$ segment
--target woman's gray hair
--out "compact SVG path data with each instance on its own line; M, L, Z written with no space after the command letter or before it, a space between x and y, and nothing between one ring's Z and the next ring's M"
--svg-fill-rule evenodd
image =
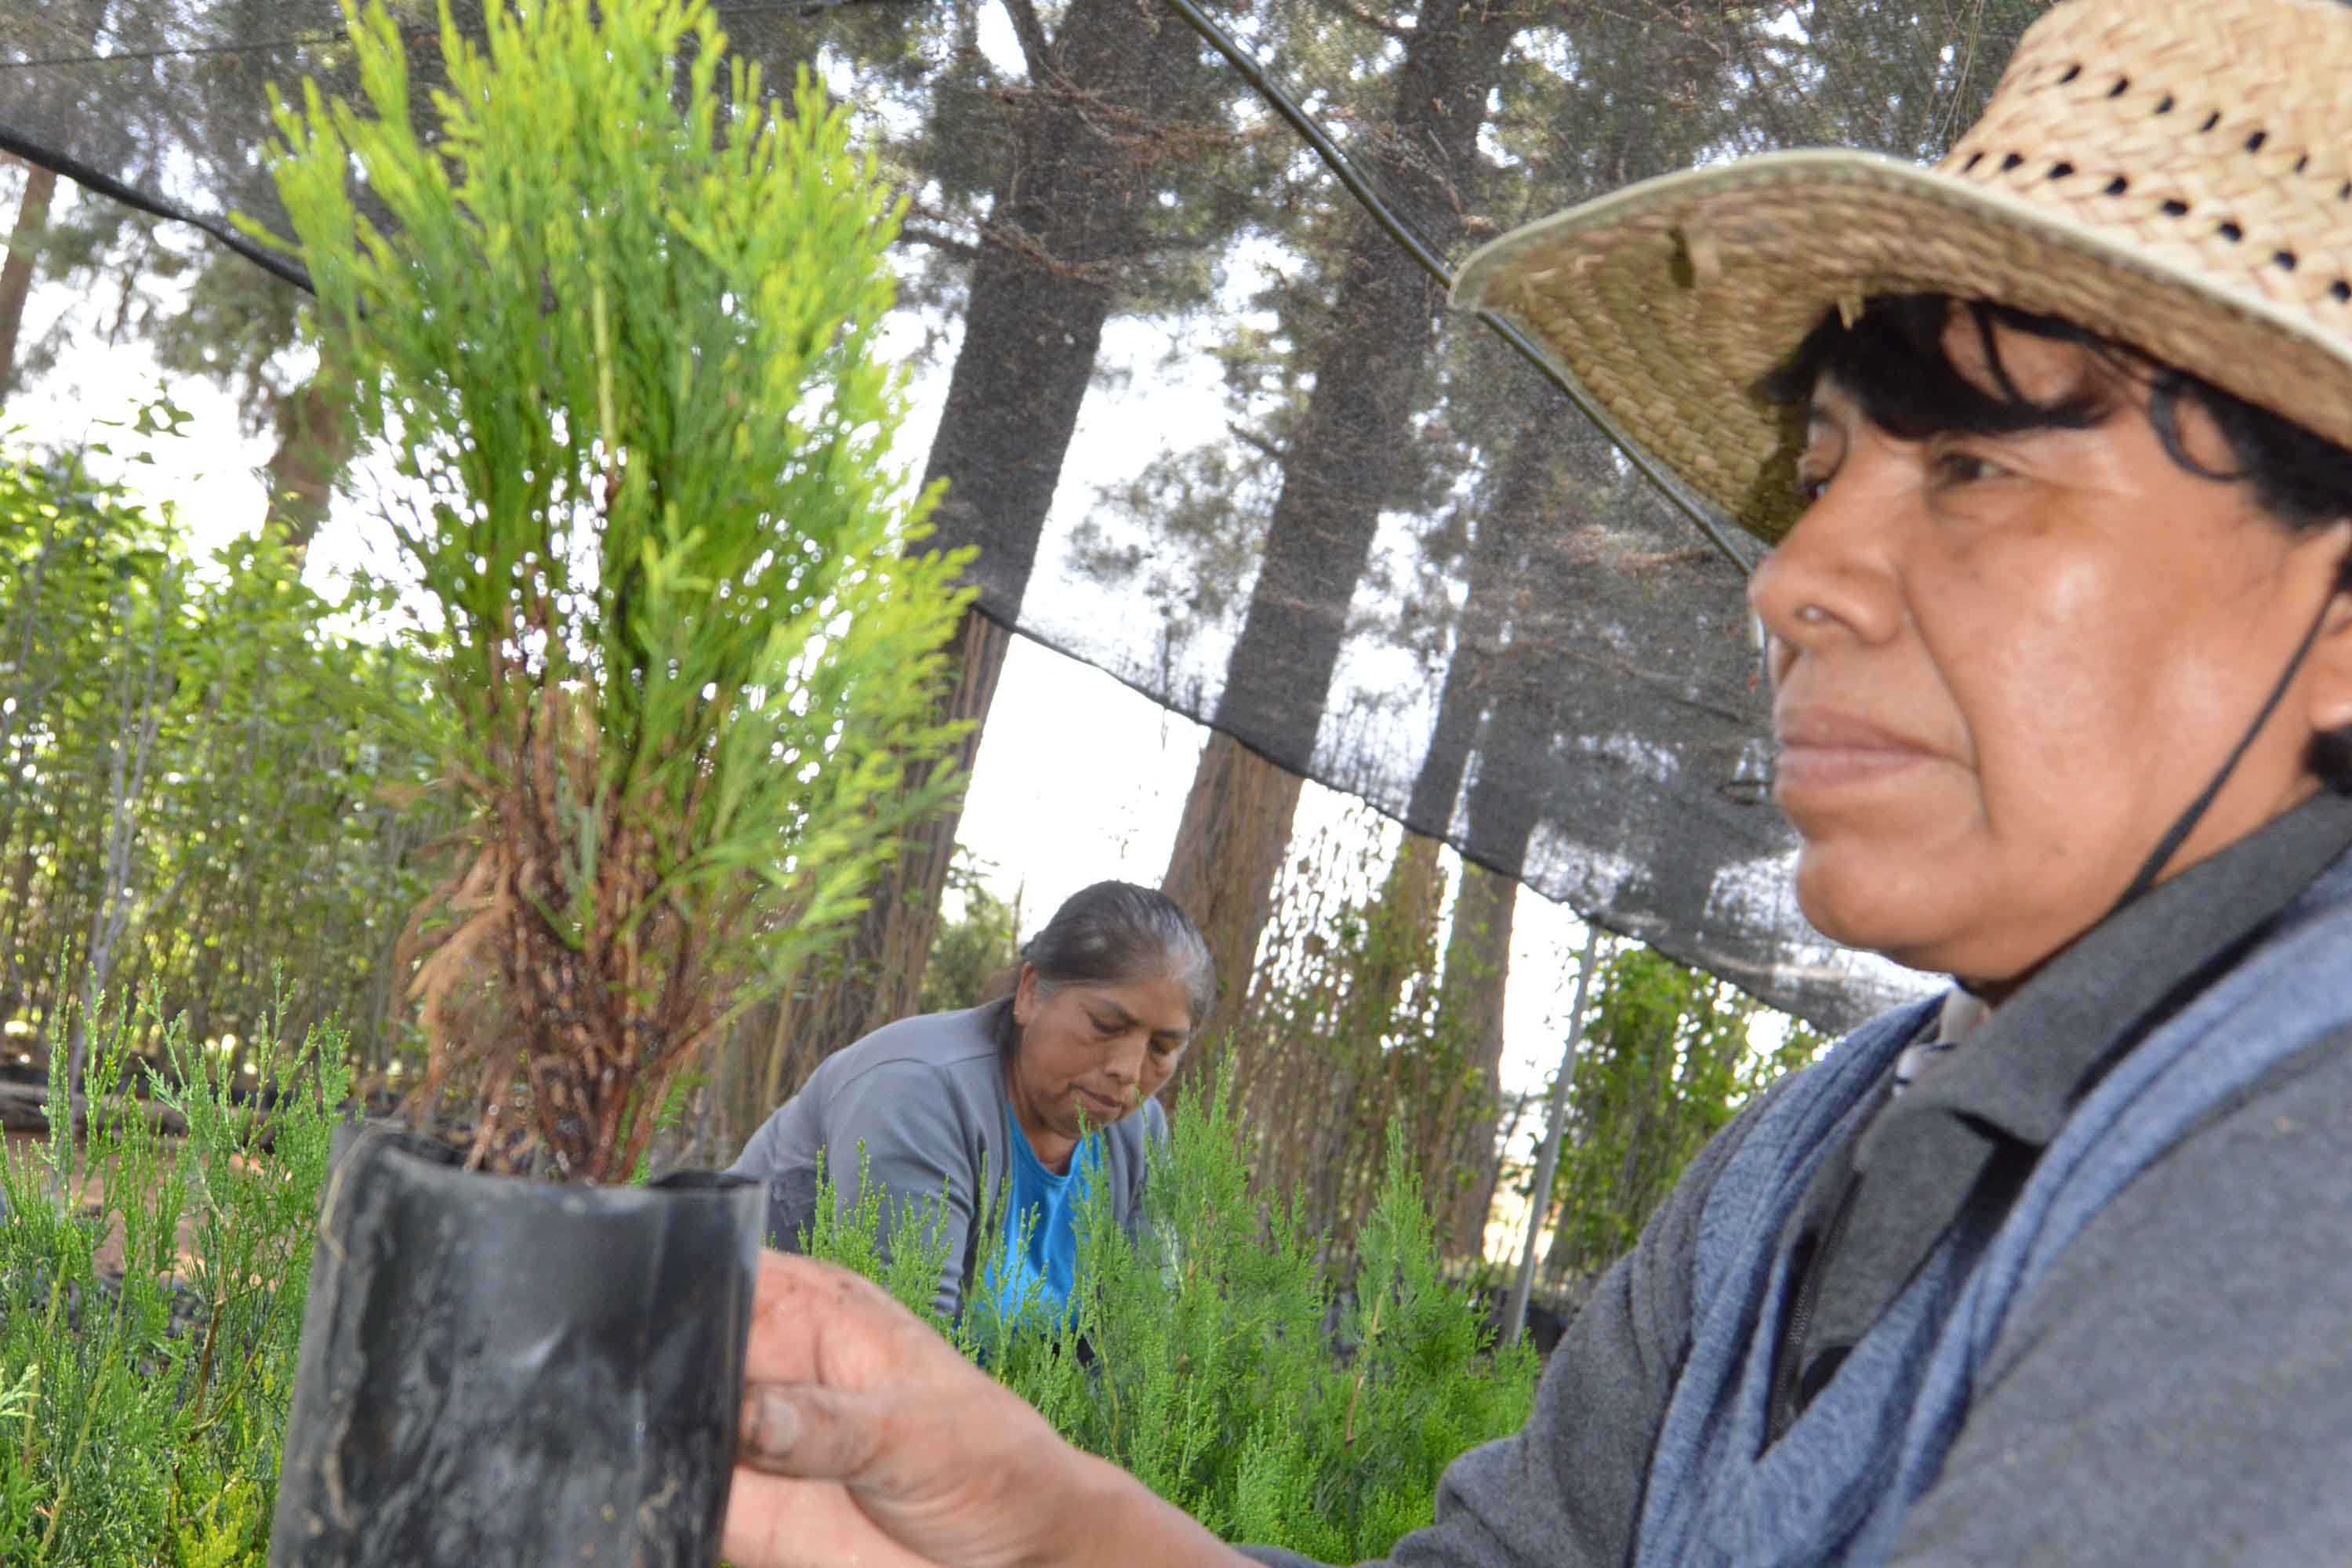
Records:
M1216 988L1213 961L1203 936L1181 906L1159 891L1130 883L1107 879L1072 895L1021 949L1020 958L1035 970L1038 992L1045 996L1071 984L1122 984L1163 978L1178 980L1186 989L1196 1030L1214 1002ZM1010 1025L1010 1005L1004 1008L1004 1021Z

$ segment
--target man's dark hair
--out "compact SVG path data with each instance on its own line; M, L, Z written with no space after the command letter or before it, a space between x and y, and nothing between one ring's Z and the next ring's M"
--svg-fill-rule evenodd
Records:
M1196 1030L1214 1002L1216 986L1213 956L1193 921L1177 903L1157 890L1121 881L1102 881L1074 893L1021 949L1022 961L1034 967L1041 989L1047 994L1069 984L1123 984L1165 977L1178 980L1186 989ZM994 1021L1000 1046L1009 1050L1016 1039L1009 995Z
M1825 377L1853 396L1865 418L1900 440L1919 440L1937 434L2001 436L2042 429L2095 427L2116 411L2112 382L2094 378L2050 401L2029 397L2011 379L2000 353L1996 327L2083 346L2096 359L2148 387L2147 416L2171 460L2204 479L2249 484L2258 506L2291 533L2315 531L2352 516L2352 451L2195 376L2067 321L1985 301L1958 301L1981 341L1993 385L1985 388L1963 374L1944 346L1956 301L1941 294L1872 296L1851 323L1841 311L1830 310L1793 353L1759 384L1761 395L1780 405L1801 407ZM2216 471L2189 454L2180 431L2182 405L2200 407L2213 421L2231 454L2233 468ZM2352 794L2352 729L2315 735L2310 765L2331 787ZM2340 585L2352 592L2352 557L2347 557Z

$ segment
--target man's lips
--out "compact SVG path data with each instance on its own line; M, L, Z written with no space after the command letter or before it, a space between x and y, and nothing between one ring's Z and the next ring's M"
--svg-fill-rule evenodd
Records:
M1805 706L1790 708L1776 716L1776 735L1779 744L1778 784L1782 792L1871 782L1932 759L1937 754L1924 743L1898 731L1861 717L1825 708Z
M1083 1109L1092 1115L1104 1120L1116 1120L1125 1115L1129 1108L1126 1101L1115 1100L1083 1088L1076 1088L1075 1092Z

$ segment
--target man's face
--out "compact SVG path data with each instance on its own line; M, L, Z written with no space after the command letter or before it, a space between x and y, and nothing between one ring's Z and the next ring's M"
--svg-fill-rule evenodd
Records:
M2225 763L2327 599L2352 524L2295 536L2259 511L2246 485L2200 477L2172 458L2147 417L2146 389L2117 376L2111 416L2089 429L1898 440L1870 423L1833 381L1818 388L1801 478L1813 500L1798 526L1753 576L1749 598L1773 638L1776 729L1783 747L1775 795L1802 837L1796 890L1809 919L1827 935L1916 966L1996 984L2021 977L2105 915L2172 823ZM2314 658L2170 868L2177 871L2256 828L2318 787L2305 761L2313 731L2352 719L2352 698L2332 656ZM1996 342L2011 381L2032 399L2054 399L2113 372L2081 347L2000 329ZM2203 410L2183 405L2180 431L2190 456L2216 473L2234 463ZM1972 322L1958 317L1946 347L1963 374L1989 389L1994 382Z
M1084 1126L1104 1127L1131 1113L1164 1085L1182 1056L1192 1025L1189 993L1180 980L1163 977L1120 984L1071 984L1046 994L1032 968L1024 965L1013 1004L1021 1037L1011 1071L1015 1104L1027 1130L1075 1141Z

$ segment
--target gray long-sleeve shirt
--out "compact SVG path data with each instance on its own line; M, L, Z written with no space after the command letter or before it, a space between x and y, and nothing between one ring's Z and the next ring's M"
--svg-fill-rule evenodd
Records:
M1893 1559L1901 1564L2301 1564L2345 1560L2352 1533L2352 1030L2296 1053L2216 1111L2097 1214L2003 1331L1937 1483L1909 1513ZM1693 1261L1711 1185L1757 1122L1759 1103L1706 1149L1630 1255L1607 1274L1550 1361L1532 1418L1519 1433L1464 1456L1441 1482L1435 1524L1402 1541L1388 1561L1402 1568L1583 1568L1628 1561L1663 1415L1689 1348ZM2161 999L2262 933L2280 864L2335 860L2352 828L2352 804L2325 799L2220 858L2191 897L2150 898L2020 1012L2032 987L2004 1007L2009 1027L1977 1042L1872 1136L1880 1164L1905 1127L1932 1140L2046 1140L2104 1043L2070 1034L2125 993ZM1864 1323L1917 1238L1890 1212L1860 1226L1827 1279L1823 1320ZM1942 1224L1936 1183L1896 1184L1895 1208ZM1251 1548L1259 1562L1296 1568L1305 1558ZM1973 1181L1973 1163L1944 1158L1937 1165Z
M896 1215L936 1203L948 1246L934 1305L943 1318L952 1319L984 1258L982 1217L983 1185L993 1190L1005 1179L1013 1138L1024 1137L1013 1117L992 1021L1001 1003L977 1008L908 1018L885 1026L823 1061L802 1089L769 1118L749 1141L730 1172L771 1182L771 1239L788 1247L814 1214L820 1159L845 1213L861 1194L857 1175L862 1150L866 1177L885 1197L885 1247ZM1166 1137L1165 1113L1154 1100L1103 1131L1103 1165L1115 1220L1131 1232L1139 1216L1147 1142Z

